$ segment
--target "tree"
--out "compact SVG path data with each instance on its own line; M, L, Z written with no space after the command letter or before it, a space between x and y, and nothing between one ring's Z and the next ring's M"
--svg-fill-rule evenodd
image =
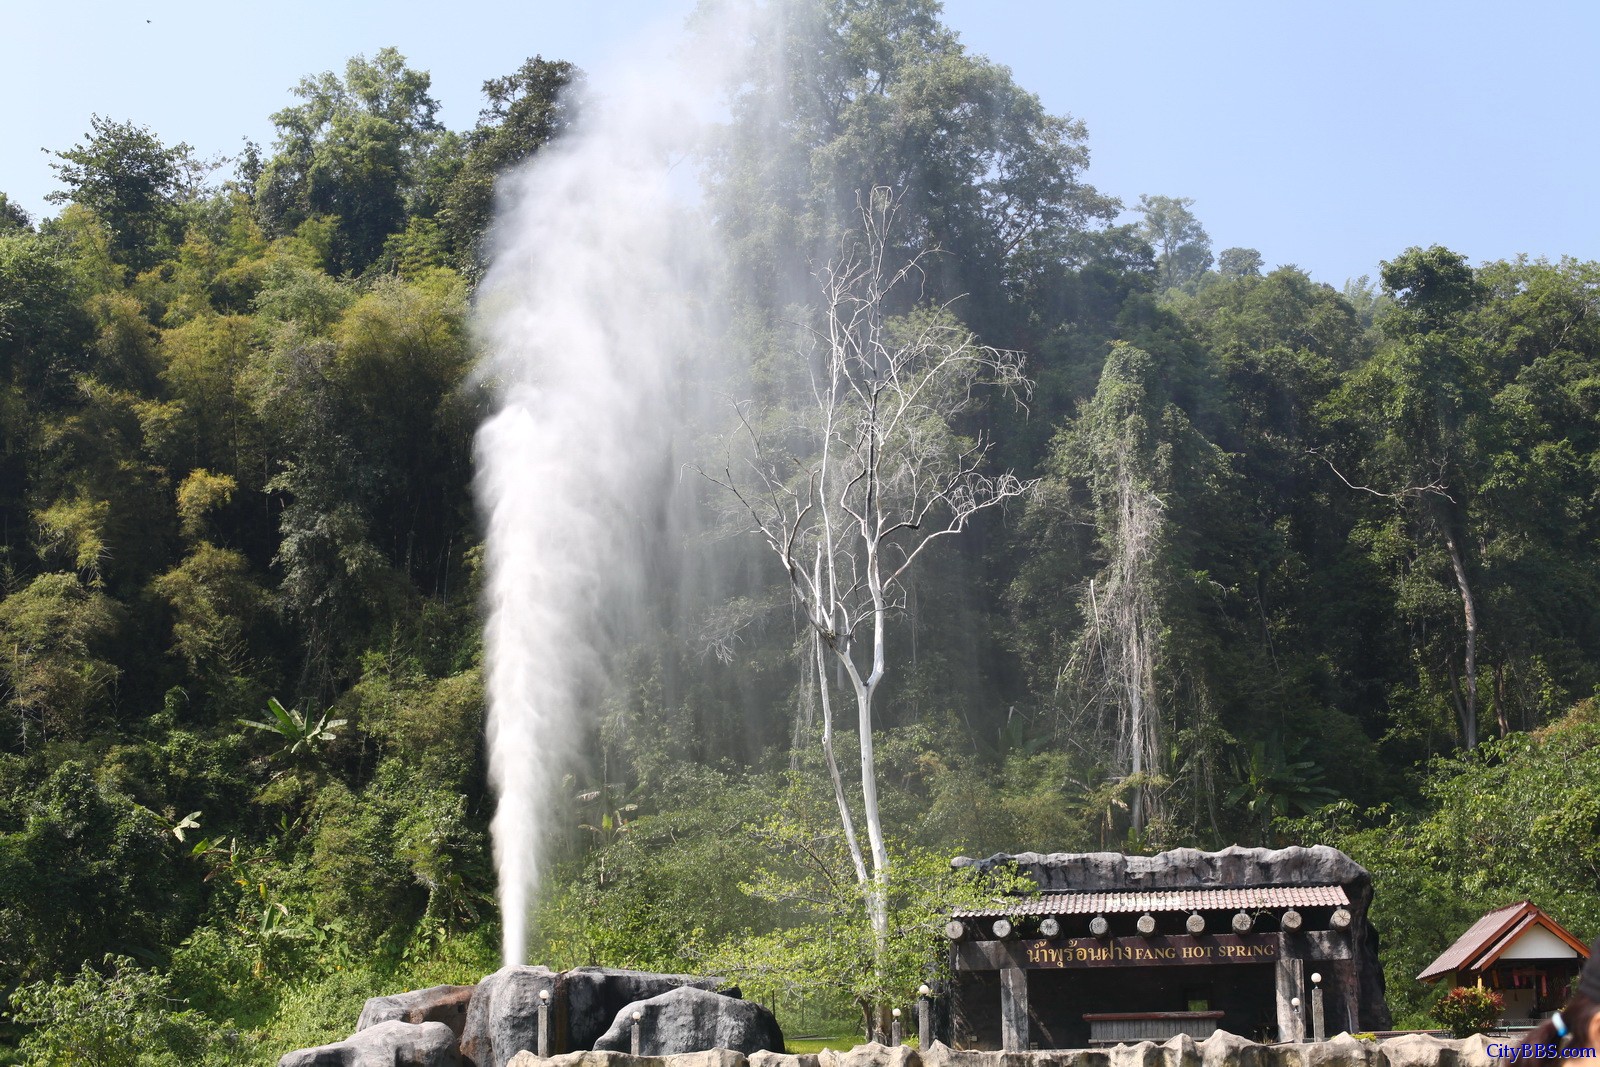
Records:
M465 157L445 196L438 216L462 267L475 273L483 264L482 238L491 220L496 180L568 129L574 120L573 93L582 79L578 69L566 61L550 61L535 55L509 76L486 81L482 89L489 103L480 113L477 125L465 138Z
M1442 653L1462 746L1470 749L1478 743L1480 602L1475 590L1471 496L1481 481L1483 456L1494 432L1478 342L1467 330L1466 315L1482 300L1483 292L1465 258L1438 245L1427 249L1413 248L1381 266L1383 284L1395 301L1381 321L1387 344L1349 380L1334 402L1337 410L1362 438L1362 462L1354 481L1329 457L1328 465L1348 487L1390 501L1400 537L1440 547L1460 604L1461 633L1460 660L1452 649ZM1413 605L1424 606L1431 600L1417 586L1406 597ZM1427 565L1415 577L1426 582Z
M1210 237L1190 210L1195 202L1192 198L1141 195L1137 210L1143 217L1139 232L1150 244L1156 255L1163 284L1170 288L1181 287L1197 279L1212 265Z
M1253 248L1231 247L1222 251L1218 257L1218 271L1224 278L1237 278L1251 276L1259 276L1264 262L1260 252Z
M0 233L32 230L32 221L28 213L16 204L12 203L7 194L0 192Z
M942 308L922 308L898 319L887 314L892 301L919 276L920 256L895 269L888 261L899 202L890 189L878 187L861 207L862 230L847 237L840 254L820 274L823 302L814 336L811 401L783 442L759 433L743 411L754 448L747 481L728 468L714 480L736 497L784 568L792 593L808 621L823 707L823 746L848 849L880 957L888 942L890 864L879 807L873 736L875 702L888 671L887 628L890 615L904 606L905 581L914 563L938 540L962 532L978 513L1024 494L1029 486L1010 474L985 474L988 439L961 437L954 424L983 384L1014 393L1026 389L1020 354L982 346ZM832 747L829 657L856 703L866 854L862 850Z
M963 318L984 333L1006 308L1005 288L1039 260L1060 259L1063 243L1093 221L1110 221L1120 205L1080 180L1088 165L1087 130L1079 120L1047 113L1037 96L1017 86L1007 68L965 50L956 34L941 23L934 0L895 0L867 5L848 0L784 5L781 27L752 65L751 76L732 106L735 135L724 139L713 165L724 228L752 281L778 304L809 288L810 250L831 245L854 221L859 195L879 185L903 190L895 258L943 249L925 261L926 291L936 301L962 300Z
M196 197L206 166L193 157L191 147L183 142L168 148L146 127L93 115L87 141L55 154L62 162L51 165L68 189L47 195L52 203L78 203L92 211L111 229L113 253L119 263L137 273L154 264L181 236L179 205Z
M370 61L361 55L348 60L343 80L330 71L303 79L292 91L305 102L285 109L272 116L278 131L274 156L264 165L255 190L264 226L273 235L288 234L315 215L333 216L337 235L332 266L336 272L360 272L378 258L388 237L404 228L408 199L416 194L427 160L442 129L435 116L439 104L429 95L430 75L410 69L396 48L384 48Z
M81 739L95 703L114 684L121 671L99 653L114 633L118 615L117 605L109 597L70 574L48 573L38 577L0 602L0 677L5 683L5 706L12 718L11 726L22 749L53 739Z

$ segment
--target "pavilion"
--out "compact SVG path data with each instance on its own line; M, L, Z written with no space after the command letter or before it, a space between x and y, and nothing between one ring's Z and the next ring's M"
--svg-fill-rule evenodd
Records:
M1387 1029L1390 1024L1373 933L1367 922L1372 880L1349 856L1330 848L1247 849L1236 846L1216 853L1185 849L1145 857L1113 853L1000 855L981 861L958 857L954 866L1013 866L1037 882L1040 894L951 912L947 926L951 978L943 1029L956 1047L987 1049L1071 1048L1190 1034L1199 1040L1218 1028L1259 1040L1302 1040L1316 1033Z
M1590 954L1587 947L1538 906L1526 900L1487 912L1417 976L1422 982L1448 981L1450 988L1472 985L1498 991L1504 999L1503 1025L1529 1024L1562 1007L1572 981Z

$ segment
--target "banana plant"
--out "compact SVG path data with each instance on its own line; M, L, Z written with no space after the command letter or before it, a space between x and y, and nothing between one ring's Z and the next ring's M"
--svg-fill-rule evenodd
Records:
M308 716L297 709L287 709L275 698L269 698L266 705L272 717L264 721L239 719L240 724L280 737L284 743L283 752L292 757L304 754L313 755L317 747L336 738L338 728L346 724L347 718L329 719L334 709L330 708L313 723Z

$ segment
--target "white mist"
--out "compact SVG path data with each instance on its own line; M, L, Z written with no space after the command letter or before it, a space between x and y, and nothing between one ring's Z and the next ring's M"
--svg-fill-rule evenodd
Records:
M748 34L721 16L700 21L693 39L675 29L644 44L609 76L593 76L574 131L506 182L495 227L491 267L480 290L477 325L483 351L479 374L494 394L494 412L478 432L476 490L486 524L486 632L489 768L498 803L492 826L507 965L525 963L529 917L538 883L543 821L583 726L603 692L608 619L639 592L643 538L663 535L651 518L672 491L670 458L689 403L694 362L716 346L706 329L718 256L699 203L694 165Z

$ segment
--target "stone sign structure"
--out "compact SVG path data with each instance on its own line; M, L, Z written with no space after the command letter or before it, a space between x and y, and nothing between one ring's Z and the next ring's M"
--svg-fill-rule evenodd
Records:
M953 978L942 1015L947 1039L958 1047L1014 1051L1106 1045L1122 1040L1208 1035L1219 1028L1263 1040L1300 1041L1321 1034L1383 1030L1390 1026L1375 936L1366 919L1372 893L1370 875L1347 856L1331 848L1244 849L1236 846L1216 853L1181 849L1146 858L1115 853L998 855L982 861L959 857L952 864L987 869L1011 865L1037 882L1041 895L953 913L946 927Z

